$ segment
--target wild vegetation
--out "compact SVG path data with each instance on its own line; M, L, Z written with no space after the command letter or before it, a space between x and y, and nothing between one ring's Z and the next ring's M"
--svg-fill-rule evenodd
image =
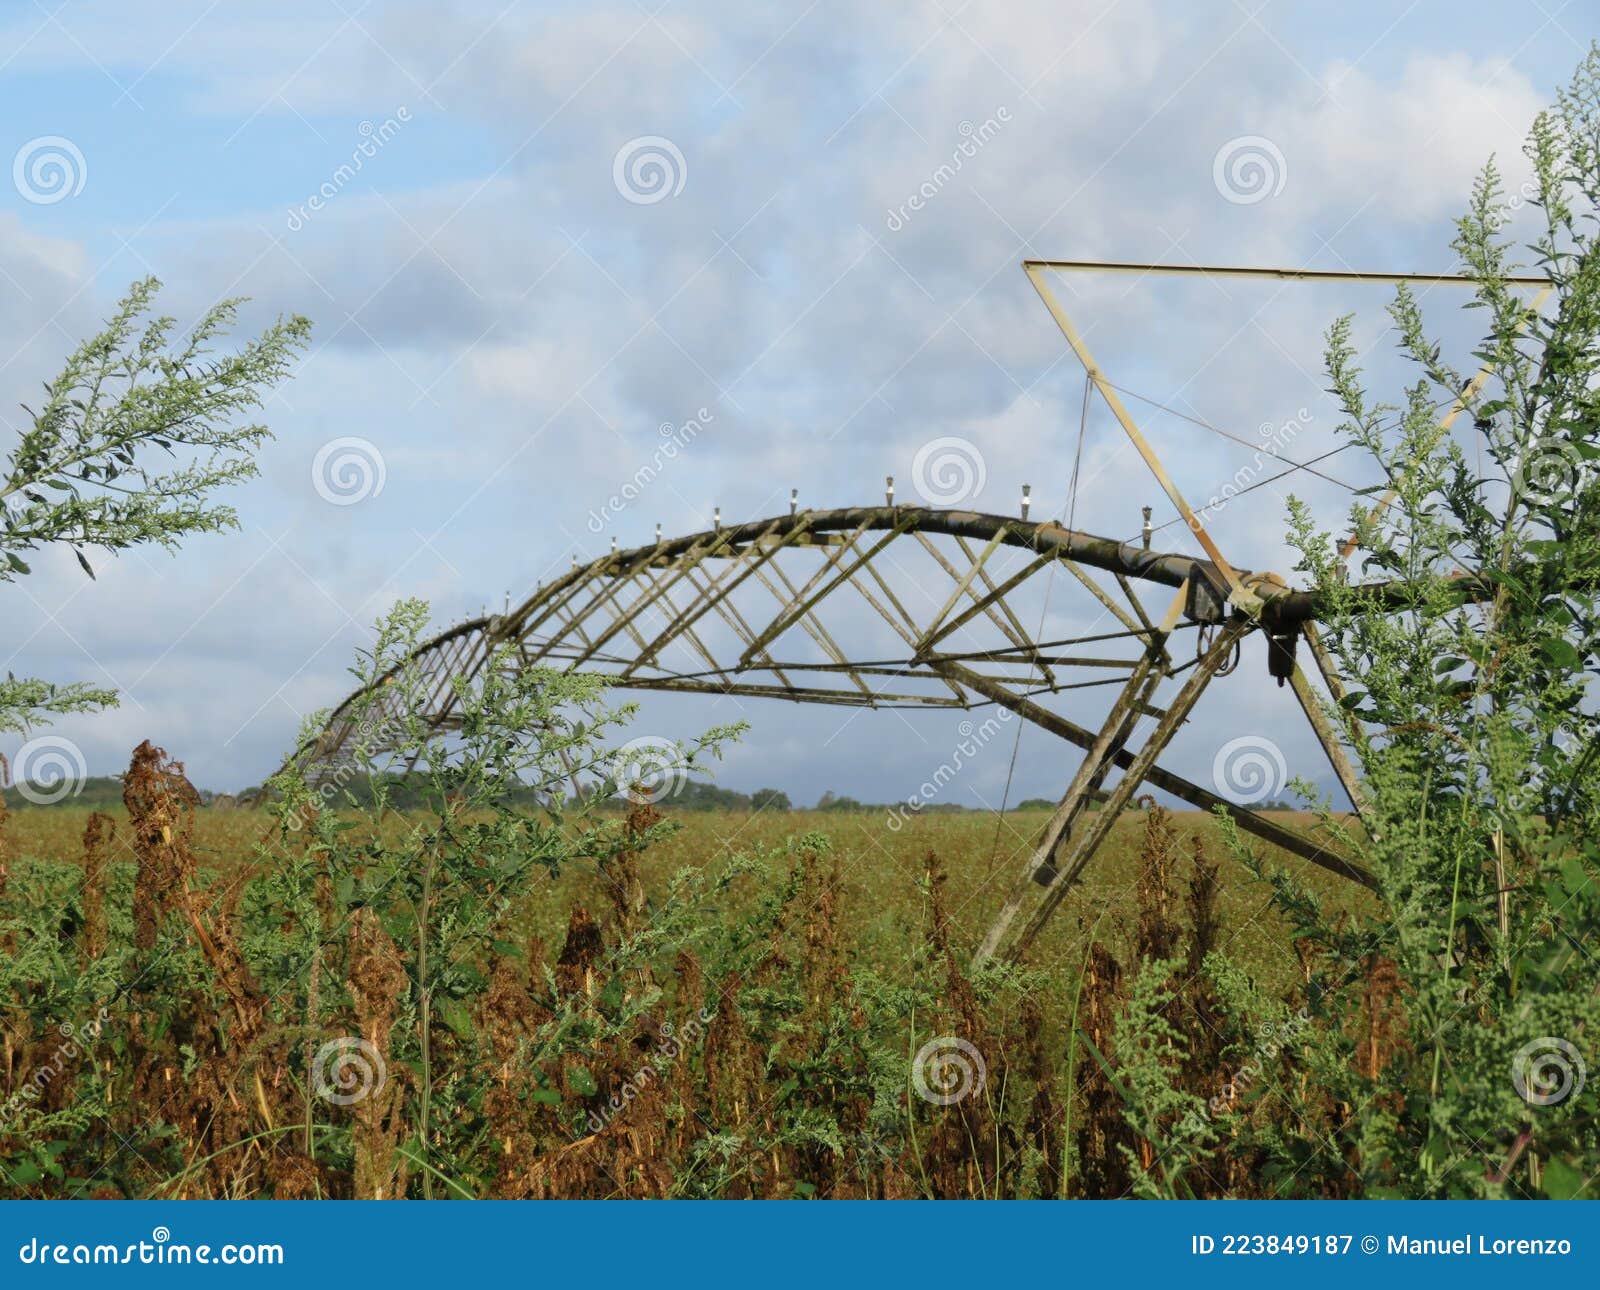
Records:
M0 1123L0 1165L8 1195L398 1196L1074 1196L1123 1194L1159 1157L1159 1144L1130 1128L1105 1067L1140 964L1156 953L1195 963L1234 936L1268 992L1293 991L1297 968L1281 955L1281 928L1262 939L1260 894L1225 890L1201 840L1218 836L1203 816L1175 822L1158 808L1127 816L1102 881L1122 898L1087 925L1062 924L1027 971L971 971L966 953L1015 862L1015 840L992 856L990 820L936 815L894 835L874 818L837 845L803 828L838 816L680 813L639 802L624 820L609 812L504 818L492 798L463 795L495 738L447 776L431 810L323 812L297 829L293 778L269 811L219 811L199 806L180 768L147 745L134 755L124 811L32 810L11 817L9 881L0 902L8 943L30 948L6 973L4 1053L11 1097ZM1232 1117L1282 1075L1276 1067L1250 1089L1231 1087L1253 1035L1230 1066L1221 1029L1183 1062L1196 1095ZM1172 1025L1199 1039L1210 991L1187 965L1173 973ZM1212 1194L1255 1187L1244 1159L1218 1162ZM62 863L67 825L82 828L81 861ZM558 729L539 747L586 748Z
M153 277L133 284L104 328L71 353L59 375L45 385L38 409L24 407L28 420L0 473L0 584L31 574L31 553L66 548L87 576L94 577L89 551L113 553L146 545L175 550L185 537L237 528L237 514L214 495L258 473L254 453L269 436L266 426L240 419L259 408L308 342L311 324L302 317L281 319L233 353L219 353L215 346L236 320L240 300L223 300L212 307L175 344L175 319L150 313L160 284ZM117 695L105 687L8 676L0 680L0 731L20 730L58 716L115 706Z

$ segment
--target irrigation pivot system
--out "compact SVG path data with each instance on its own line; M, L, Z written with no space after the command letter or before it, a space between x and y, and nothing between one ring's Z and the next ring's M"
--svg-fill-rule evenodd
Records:
M609 553L546 583L520 604L458 624L420 646L411 662L429 678L430 721L446 732L459 720L452 683L506 657L511 666L590 670L635 689L888 709L997 707L1060 738L1084 754L980 947L979 956L1018 960L1102 845L1123 808L1144 783L1202 809L1224 809L1242 830L1356 882L1371 885L1372 877L1324 840L1230 801L1157 762L1210 684L1233 673L1244 637L1263 633L1270 674L1289 686L1358 813L1363 806L1361 784L1306 672L1311 667L1336 701L1346 688L1317 636L1317 597L1226 558L1180 491L1050 287L1053 274L1079 271L1230 276L1334 282L1467 284L1466 277L1030 260L1022 266L1085 373L1205 553L1195 557L1152 549L1147 509L1143 540L1128 543L1029 518L1028 489L1015 516L897 504L890 478L882 506L804 510L792 494L788 514L708 530ZM301 756L336 764L356 740L353 694L334 710L321 735ZM1097 729L1057 712L1052 697L1104 688L1112 698ZM1078 597L1093 629L1042 640L1053 597ZM1443 436L1488 380L1486 369L1463 389L1438 423ZM1513 282L1536 289L1529 308L1538 309L1550 290L1544 278ZM1463 599L1479 598L1476 579L1461 579ZM1367 602L1382 610L1385 589L1380 584Z

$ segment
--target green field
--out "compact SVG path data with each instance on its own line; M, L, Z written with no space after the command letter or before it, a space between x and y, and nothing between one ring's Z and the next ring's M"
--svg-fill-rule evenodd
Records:
M975 946L1024 864L1049 815L1044 810L927 813L890 829L886 811L727 811L671 810L664 812L675 832L643 853L639 866L647 894L663 890L671 876L685 869L707 869L740 853L782 848L787 841L811 834L825 835L839 855L842 878L841 927L859 958L890 970L920 938L927 910L919 886L930 854L937 858L948 878L948 903L958 945ZM1144 814L1129 811L1030 954L1030 963L1045 970L1075 974L1091 926L1098 938L1120 948L1137 910L1134 888ZM1267 889L1228 856L1213 819L1201 812L1177 811L1171 817L1186 853L1195 838L1221 868L1221 905L1227 952L1267 983L1290 982L1297 966L1282 920L1268 907ZM252 850L272 831L268 815L254 810L203 809L197 813L192 849L200 866L226 873L252 860ZM88 809L61 807L16 810L9 820L13 849L18 856L77 863ZM593 873L580 868L535 885L526 903L527 928L549 940L560 937L572 904L604 905L602 883ZM1337 908L1362 899L1355 887L1266 844L1257 844L1262 854L1283 865ZM131 860L124 812L113 810L120 825L111 858ZM1272 816L1307 832L1316 828L1313 815L1273 811Z

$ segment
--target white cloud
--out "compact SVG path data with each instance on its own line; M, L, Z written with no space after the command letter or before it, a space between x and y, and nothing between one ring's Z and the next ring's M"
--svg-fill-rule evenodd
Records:
M1475 60L1459 53L1411 58L1399 79L1386 84L1342 61L1331 63L1321 77L1325 93L1309 104L1296 105L1283 115L1282 144L1291 168L1289 191L1297 208L1334 209L1350 203L1350 193L1373 197L1372 209L1398 220L1421 221L1461 213L1473 179L1492 153L1513 189L1529 172L1520 148L1535 115L1549 100L1522 73L1501 60Z
M288 741L295 709L336 700L358 633L334 604L364 621L396 594L426 591L448 615L524 592L570 555L703 525L715 504L732 520L785 510L790 486L813 508L876 501L929 437L958 433L981 445L989 468L985 506L1013 514L1021 482L1033 483L1037 515L1055 512L1070 471L1083 378L1016 265L1026 255L1191 261L1442 266L1450 218L1490 150L1511 168L1548 69L1445 50L1379 65L1356 18L1340 43L1263 32L1249 17L1133 2L756 6L674 5L656 15L623 3L481 10L441 3L379 4L344 17L321 6L151 6L131 21L127 6L83 1L60 14L72 36L124 83L137 78L175 136L231 131L254 166L248 196L208 191L203 217L182 200L135 240L186 318L223 292L256 296L249 321L292 308L318 319L317 352L268 415L280 437L265 455L266 479L239 496L248 534L199 544L158 576L131 566L81 598L70 627L92 652L130 665L181 635L158 684L140 687L138 719L117 717L116 739L156 736L218 787L259 777ZM1078 279L1058 287L1115 380L1246 434L1317 396L1320 328L1343 307L1375 311L1383 298L1207 287L1187 292L1131 279ZM22 398L116 294L110 273L74 300L100 262L35 214L0 224L0 281L20 294L0 325L12 363L0 390ZM795 753L837 730L837 713L805 714L801 746L788 719L760 725L728 782L887 796L899 723L857 716L828 780ZM1144 503L1166 504L1116 426L1097 409L1085 452L1080 521L1129 537ZM389 472L383 497L346 509L318 504L306 475L318 445L353 433L380 445ZM405 103L417 117L317 218L290 234L283 216L349 152L353 124ZM645 133L671 137L688 164L682 193L652 206L627 203L612 185L615 150ZM1216 149L1241 134L1272 139L1289 166L1282 194L1251 206L1228 203L1212 185ZM659 426L703 408L715 418L689 451L599 537L584 521L650 455ZM1203 497L1250 453L1138 406L1184 490ZM105 167L77 203L109 227L137 226L167 194L168 170L114 181ZM1236 548L1279 561L1283 483L1225 511L1215 527ZM10 29L20 66L99 74L68 35L18 19ZM1003 107L1009 117L899 232L884 220ZM227 601L227 616L195 619L269 536L282 544ZM78 657L46 635L16 667L53 676ZM1060 766L1047 755L1024 768L1027 795L1060 789ZM1322 405L1306 439L1330 447L1334 417ZM46 570L41 597L53 609L72 587ZM705 707L679 708L688 727L714 719Z

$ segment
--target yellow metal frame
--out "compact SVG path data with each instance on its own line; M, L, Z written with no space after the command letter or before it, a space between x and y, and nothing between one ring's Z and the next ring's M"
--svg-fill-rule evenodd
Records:
M1252 266L1189 266L1140 263L1061 260L1025 260L1022 268L1092 383L1228 586L1230 603L1249 614L1260 610L1261 600L1243 584L1234 566L1227 560L1173 480L1155 450L1091 354L1084 339L1049 286L1045 275L1057 272L1127 273L1141 275L1227 277L1290 281L1386 284L1474 285L1474 278L1456 274L1400 273L1298 269ZM1485 365L1457 397L1438 427L1443 436L1487 380L1491 370ZM1529 308L1537 311L1553 288L1549 280L1542 277L1516 276L1505 279L1511 285L1540 287ZM1379 514L1395 498L1394 490L1387 492L1372 513ZM1354 548L1353 536L1341 551L1347 557Z

